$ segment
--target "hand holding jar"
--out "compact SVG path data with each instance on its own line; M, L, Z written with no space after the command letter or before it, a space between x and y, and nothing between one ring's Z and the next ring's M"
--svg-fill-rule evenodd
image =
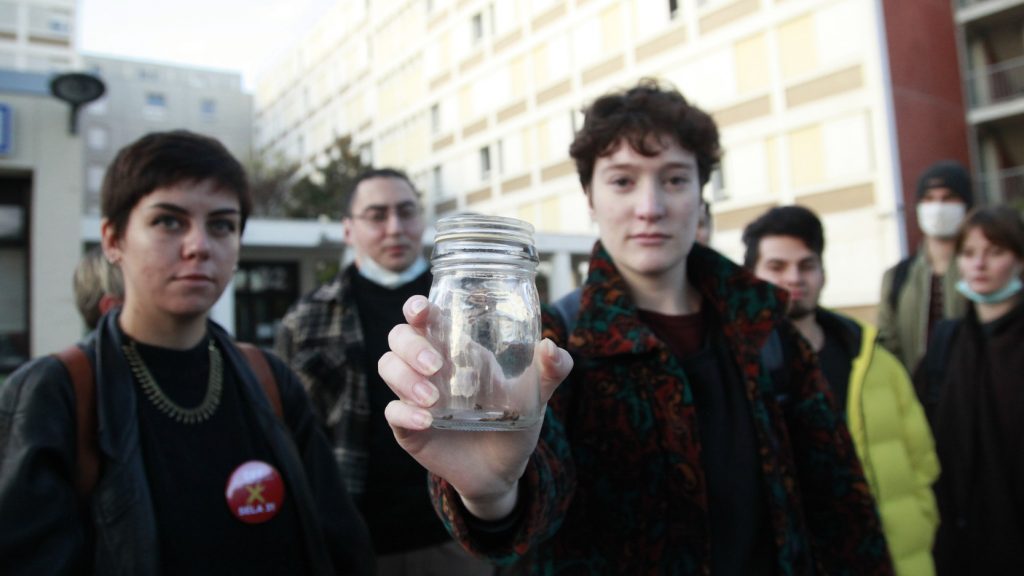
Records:
M571 356L548 340L538 341L540 331L537 299L533 279L536 257L531 243L505 238L496 240L480 230L449 235L442 219L439 223L433 261L435 278L429 301L421 296L411 297L403 307L408 324L398 325L389 336L390 351L381 358L378 372L400 399L388 405L385 415L400 445L424 467L449 481L460 494L470 512L483 519L501 518L515 505L516 486L537 443L547 400L572 368ZM532 259L533 267L523 263Z

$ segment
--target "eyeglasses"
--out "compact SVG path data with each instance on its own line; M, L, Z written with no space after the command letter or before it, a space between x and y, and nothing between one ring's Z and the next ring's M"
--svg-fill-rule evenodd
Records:
M369 224L376 226L381 226L386 224L389 220L392 212L396 215L402 224L408 223L418 219L421 215L421 208L418 204L411 202L407 202L393 206L372 206L361 213L352 216L352 218L365 221Z

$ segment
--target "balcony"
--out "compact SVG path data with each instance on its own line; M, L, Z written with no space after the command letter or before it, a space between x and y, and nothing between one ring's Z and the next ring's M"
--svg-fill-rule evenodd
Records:
M969 109L968 119L973 123L978 124L1024 114L1024 56L1019 56L1012 59L1001 62L970 73L967 82L967 90Z
M955 20L960 25L970 25L1003 21L1008 17L1020 13L1020 9L1024 6L1024 0L956 0Z
M1020 210L1024 210L1024 166L1019 166L1014 168L982 174L979 180L980 188L983 193L983 197L990 203L1005 203L1014 206Z

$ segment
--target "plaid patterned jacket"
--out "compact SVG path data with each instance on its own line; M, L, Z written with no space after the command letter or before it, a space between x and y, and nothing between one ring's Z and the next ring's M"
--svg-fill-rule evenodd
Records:
M275 351L300 377L310 397L318 419L325 426L349 494L358 502L364 492L368 462L368 433L370 409L367 379L363 366L364 338L352 288L352 278L357 272L354 265L349 265L329 283L302 297L283 318L275 337Z

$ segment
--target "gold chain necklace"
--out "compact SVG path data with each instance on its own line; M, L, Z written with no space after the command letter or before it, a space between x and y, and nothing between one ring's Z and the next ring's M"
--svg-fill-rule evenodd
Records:
M205 396L198 406L191 408L182 407L169 398L157 383L140 356L133 340L122 347L130 368L138 381L144 394L155 406L160 411L177 422L185 424L193 424L200 423L210 418L219 406L222 390L222 358L211 338L208 347L210 364L208 386Z

